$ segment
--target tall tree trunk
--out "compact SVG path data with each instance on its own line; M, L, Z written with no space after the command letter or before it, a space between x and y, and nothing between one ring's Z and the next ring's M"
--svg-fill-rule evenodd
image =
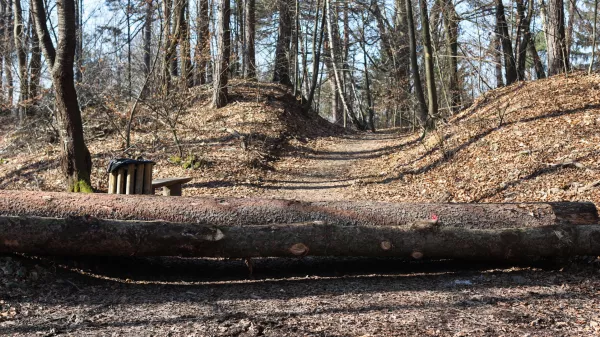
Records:
M214 108L219 108L225 106L228 101L228 90L227 90L229 66L230 48L230 17L231 13L230 8L230 0L218 0L217 36L217 53L215 61L213 80L213 95L212 104Z
M346 98L343 90L344 86L341 76L338 70L338 63L336 55L340 55L338 44L336 42L340 40L338 34L334 35L334 31L332 21L332 12L330 0L325 0L326 8L324 14L327 20L327 28L330 46L330 53L334 76L335 83L344 111L344 116L350 116L353 123L358 129L363 129L363 127L354 114ZM336 26L335 31L339 33Z
M509 32L504 10L504 6L501 0L496 0L496 24L498 28L498 32L502 46L505 70L506 84L507 86L515 82L518 78L517 73L516 64L513 52L511 38L510 40Z
M458 63L458 35L459 17L453 4L452 0L443 0L443 13L446 42L449 58L449 84L448 88L450 92L451 100L451 109L453 113L457 112L461 106L461 90L459 86Z
M133 10L132 3L131 5L131 0L127 0L126 16L127 36L127 100L130 101L132 94L132 57L131 46L132 42L131 25L132 25L131 21L131 17ZM79 0L74 0L77 1Z
M4 5L4 13L3 13L5 22L4 27L4 34L2 37L3 41L4 69L5 77L6 81L5 85L6 89L6 102L8 107L13 107L13 102L14 88L12 67L13 59L12 57L14 44L14 39L12 38L13 32L13 25L12 0L2 0Z
M190 41L189 18L189 0L182 0L181 11L184 13L181 13L181 31L180 35L181 55L181 81L183 89L193 87L193 68L191 60L191 45Z
M538 79L542 79L546 77L544 67L541 61L535 46L535 43L532 36L530 36L530 41L528 45L528 48L531 59L532 58L536 74L536 78Z
M593 67L595 59L597 31L598 1L599 0L595 0L594 3L594 13L593 26L592 41L591 58L588 70L588 74L589 76L592 72Z
M323 8L323 14L321 22L320 31L318 29L320 2L322 0L318 0L315 9L315 18L313 36L313 43L312 48L313 52L312 69L312 77L308 97L306 101L304 106L304 110L307 111L311 109L318 82L320 60L321 54L321 48L323 43L326 19L325 12L326 8L324 3Z
M144 27L144 38L143 42L144 58L143 56L144 64L144 74L146 78L149 75L151 67L151 53L152 31L153 15L154 13L153 0L146 0L145 16Z
M417 58L415 27L411 0L406 0L406 10L408 30L409 40L409 49L414 89L418 103L417 114L421 126L426 127L428 122L428 109L425 100L420 77Z
M5 98L4 89L4 83L3 79L4 71L4 61L7 50L7 42L5 38L5 27L6 23L5 16L6 0L0 0L0 60L0 106L4 106L4 96Z
M82 28L83 20L82 16L83 12L83 0L75 0L75 12L76 34L76 39L75 62L75 79L76 83L80 83L83 79L82 77L83 61L83 40L82 42L83 34L83 26ZM129 10L128 12L128 19L129 17Z
M256 11L255 0L246 0L245 13L245 55L244 59L245 63L245 75L244 73L246 79L255 80L257 79L256 74L255 44L256 28Z
M533 12L533 1L531 0L527 1L527 12L525 7L524 0L516 0L518 22L516 42L516 54L517 74L518 80L525 80L526 57L529 43L531 39L530 23Z
M20 94L18 104L18 112L19 120L22 124L26 114L26 108L28 97L28 90L27 57L25 45L25 36L23 20L23 12L21 4L21 0L13 0L13 8L14 22L13 26L14 32L14 44L18 63L19 89Z
M568 71L570 68L566 43L564 17L564 9L563 0L549 0L547 6L547 15L548 43L547 47L548 55L548 75L550 76Z
M198 31L197 42L195 52L195 57L196 61L195 72L196 77L195 81L196 85L205 84L207 80L206 76L207 74L207 67L210 56L209 9L209 4L208 0L198 0L198 11L196 24Z
M427 0L419 0L421 19L421 27L424 51L424 64L426 75L426 81L428 96L428 112L430 118L437 116L438 110L438 106L433 59L433 52L429 27L429 17L427 7ZM426 127L431 127L431 125L427 125Z
M369 127L372 132L376 132L375 131L374 110L370 84L369 70L366 53L363 52L363 58L365 77L365 81L366 101L367 105L368 123ZM364 35L364 25L363 27L363 37ZM365 49L363 45L363 50Z
M566 30L566 41L567 59L571 60L570 59L571 51L573 40L574 20L577 14L577 0L568 0L568 12L569 18Z
M290 68L289 57L291 52L290 48L292 23L292 16L290 8L291 6L291 0L278 0L279 13L278 36L276 45L275 56L275 61L273 78L273 82L281 83L288 86L292 85L290 74Z
M46 22L47 18L44 6L44 0L34 0L32 9L34 14L37 33L46 59L49 65L55 94L55 103L56 115L59 126L59 131L63 146L62 168L67 180L67 190L73 192L92 192L90 180L91 164L91 157L84 140L81 115L74 83L74 58L76 46L75 0L57 0L58 32L57 50L55 48Z
M29 65L30 76L29 79L29 99L36 99L39 93L42 65L40 43L34 27L31 31L31 55ZM31 15L31 23L33 26L33 18Z
M171 29L172 3L173 0L162 0L163 12L163 32L164 42L163 47L164 51L162 63L162 81L163 79L162 87L163 95L169 91L171 84L171 74L170 70L171 64L171 60L170 47L172 42Z
M496 88L504 87L504 83L502 71L502 49L501 36L498 24L496 22L494 34L492 41L491 41L493 49L494 63L496 83Z

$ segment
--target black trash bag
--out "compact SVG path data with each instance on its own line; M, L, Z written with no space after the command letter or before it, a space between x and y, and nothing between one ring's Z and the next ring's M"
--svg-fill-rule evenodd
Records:
M150 163L155 164L155 162L148 160L139 159L139 160L124 158L114 158L116 159L111 159L109 163L107 168L107 172L110 173L117 171L120 167L126 166L130 164L145 164Z

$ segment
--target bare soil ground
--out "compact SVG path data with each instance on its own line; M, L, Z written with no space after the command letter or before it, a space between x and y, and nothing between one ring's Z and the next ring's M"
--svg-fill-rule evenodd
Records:
M241 260L170 258L48 258L13 255L0 257L0 335L21 336L475 336L600 336L600 259L594 257L502 263L348 258L256 259L252 276ZM190 171L173 161L169 134L146 130L141 123L153 123L143 111L136 129L136 148L125 154L142 154L158 161L156 176L191 175L195 179L183 189L185 195L283 198L308 200L465 201L520 201L587 200L600 203L600 146L600 80L595 76L572 76L520 84L490 93L420 142L419 134L388 130L371 133L345 133L319 120L302 115L281 87L267 85L254 88L234 83L233 91L238 103L216 112L200 106L183 119L182 143L209 164ZM5 133L1 141L0 188L21 188L37 190L60 190L56 146ZM101 169L108 157L122 154L119 135L110 134L89 140L96 167L95 189L104 190L107 178ZM249 148L241 149L241 140L227 128L250 138Z

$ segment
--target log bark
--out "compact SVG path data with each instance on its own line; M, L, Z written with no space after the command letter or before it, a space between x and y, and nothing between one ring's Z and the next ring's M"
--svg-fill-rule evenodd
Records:
M454 204L399 204L375 202L304 202L284 200L192 198L188 197L168 198L139 195L80 194L14 191L0 191L0 251L52 255L175 256L236 257L325 255L330 256L402 256L418 258L511 259L538 256L600 255L600 230L597 211L593 203Z
M434 227L406 226L365 226L334 224L323 221L247 226L174 223L158 221L134 221L104 220L88 216L59 218L19 217L0 216L0 252L16 252L45 255L97 256L182 256L247 258L252 257L335 256L385 256L423 258L452 258L486 260L494 260L600 254L600 225L558 225L523 228L477 229L438 226Z
M156 220L185 223L197 223L209 225L244 226L315 221L325 221L331 224L363 226L402 226L431 219L432 215L437 216L441 225L471 229L522 228L558 225L586 225L598 223L598 213L593 203L518 203L496 204L425 204L354 201L334 201L306 202L291 200L245 198L223 198L219 199L190 197L170 198L140 195L78 194L54 192L16 191L2 190L0 194L0 215L52 217L60 218L85 215L106 219L125 220Z

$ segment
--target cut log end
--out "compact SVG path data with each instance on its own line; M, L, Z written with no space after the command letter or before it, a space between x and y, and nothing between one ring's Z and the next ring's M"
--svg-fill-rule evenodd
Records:
M291 246L289 250L293 255L298 256L304 256L308 254L309 248L305 245L302 243L297 243L292 246Z
M389 241L382 241L380 244L381 249L385 251L386 251L390 250L393 246L391 242Z
M423 258L423 253L419 251L413 251L411 255L412 258L413 256L413 258L418 260Z

